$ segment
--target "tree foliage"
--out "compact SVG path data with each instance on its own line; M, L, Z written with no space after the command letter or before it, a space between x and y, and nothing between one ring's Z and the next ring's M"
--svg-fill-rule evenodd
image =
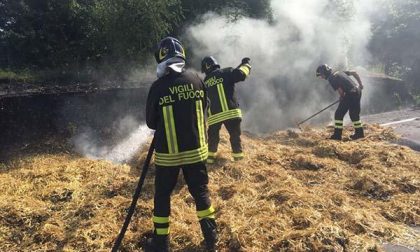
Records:
M0 0L0 37L1 67L30 67L45 68L81 65L91 62L98 63L102 61L109 61L114 62L120 59L129 60L139 59L146 51L150 50L161 37L170 33L173 29L182 20L182 9L178 0L42 0Z
M49 68L82 67L106 63L119 65L128 62L144 62L145 55L151 51L159 39L167 35L176 35L181 32L184 25L195 20L200 15L209 11L239 15L245 15L257 17L267 16L269 12L269 0L258 1L248 0L235 0L231 1L219 0L84 0L0 0L0 67L15 68L34 68L38 69Z
M13 0L1 0L0 7L0 27L1 51L2 65L15 66L27 65L31 66L35 65L40 66L53 66L59 64L66 64L82 55L86 54L84 44L85 31L84 22L85 16L81 9L78 8L74 1L58 0L46 0L42 1L32 0L19 1Z
M127 0L123 1L109 0L98 0L93 3L91 14L92 20L90 30L94 39L94 46L100 56L110 57L113 59L134 59L139 58L151 50L154 46L165 34L169 34L182 20L182 10L178 0Z
M233 20L241 16L253 17L254 18L269 19L269 21L272 17L270 4L270 0L181 0L184 12L184 16L186 17L186 22L190 22L195 20L196 18L205 13L211 11L221 14L229 16Z
M385 72L387 74L402 78L409 82L418 93L420 90L420 74L418 70L420 66L420 1L416 0L407 0L403 1L395 0L388 0L382 5L383 11L383 16L378 17L378 20L374 24L373 37L370 46L370 50L375 58L376 62L382 64Z

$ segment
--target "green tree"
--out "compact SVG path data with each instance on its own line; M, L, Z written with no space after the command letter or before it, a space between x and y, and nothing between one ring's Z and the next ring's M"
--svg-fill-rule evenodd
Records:
M153 47L162 36L169 34L182 18L181 6L178 0L42 0L0 0L0 49L3 57L2 66L17 67L61 67L71 65L82 65L88 62L99 63L103 60L114 61L119 58L127 60L138 59Z
M182 18L181 6L178 0L96 0L92 8L93 27L91 29L95 44L98 50L98 54L112 60L126 60L141 59L141 57L150 52L159 40L164 36L171 33L174 28L181 22Z
M386 74L402 78L410 83L413 91L420 92L420 74L418 70L420 67L420 28L420 2L417 0L406 0L404 1L394 0L383 1L382 9L382 15L378 17L374 24L373 37L370 44L370 50L375 58L375 61L382 64Z
M0 68L25 69L29 68L37 71L41 69L56 69L58 73L68 72L77 72L81 69L97 70L108 66L107 70L111 70L122 74L128 70L129 63L144 63L158 41L164 36L171 35L179 37L182 33L185 26L196 20L201 15L210 11L229 16L233 20L242 16L248 16L258 18L265 18L270 16L270 0L240 0L128 0L0 0Z
M75 1L57 0L46 0L42 1L32 0L19 1L9 0L2 0L0 3L0 34L1 46L0 50L4 59L2 63L11 66L35 66L42 67L68 63L74 60L73 56L81 54L84 55L81 44L84 38L83 24L83 15L79 14L80 9L75 5Z
M189 23L196 20L200 16L206 13L211 11L231 17L234 20L241 16L244 16L256 18L264 18L271 19L272 17L270 2L270 0L204 0L181 0L185 18L185 23Z

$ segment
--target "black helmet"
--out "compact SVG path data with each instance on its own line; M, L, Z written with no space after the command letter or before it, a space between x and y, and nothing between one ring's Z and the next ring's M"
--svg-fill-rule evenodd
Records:
M318 67L316 71L316 75L317 77L321 76L325 76L323 77L328 78L332 71L332 68L327 65L328 64L324 64L319 66Z
M202 72L207 74L207 73L212 71L216 68L220 68L220 66L216 60L213 56L207 56L203 58L201 65L201 70Z
M184 49L182 45L176 38L170 37L165 37L167 38L162 39L158 45L155 54L155 58L157 62L158 63L162 63L161 62L173 57L179 57L185 60L185 53Z

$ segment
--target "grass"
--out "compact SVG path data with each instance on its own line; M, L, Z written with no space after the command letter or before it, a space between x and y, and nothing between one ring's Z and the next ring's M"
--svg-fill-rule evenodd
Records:
M0 69L0 83L3 82L30 82L35 80L35 76L34 75L31 71L27 70L18 71L14 71L6 69Z
M362 140L337 142L324 139L331 133L325 130L305 129L302 133L278 132L266 137L260 137L244 133L243 139L246 158L239 162L231 162L229 136L223 131L217 162L209 167L211 199L217 211L216 215L220 234L220 251L381 251L381 244L385 242L398 243L420 249L420 235L412 230L411 226L418 226L420 222L420 156L406 147L388 144L396 137L391 130L370 124L367 128L367 137ZM145 158L147 150L143 148L132 164L115 164L105 161L89 160L67 150L57 154L36 154L14 160L0 167L0 251L109 251L121 227L139 176L139 167ZM181 178L172 196L171 233L171 246L174 251L200 251L202 238L195 211L194 202ZM138 206L123 242L123 251L140 251L146 235L152 230L153 188L153 165L139 200ZM58 144L51 143L51 148L55 148Z

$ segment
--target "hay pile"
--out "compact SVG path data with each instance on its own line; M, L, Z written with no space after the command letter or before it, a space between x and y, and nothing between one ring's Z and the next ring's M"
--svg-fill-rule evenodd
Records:
M217 210L217 219L220 231L220 251L381 251L381 244L385 242L398 243L420 249L420 235L411 227L420 225L420 155L406 147L389 144L396 137L390 130L375 126L368 126L367 133L369 137L363 140L339 142L324 140L330 132L307 129L302 133L289 132L278 132L266 137L259 137L244 133L243 142L247 156L244 160L236 163L230 161L230 148L227 133L222 134L217 164L209 166L211 198ZM122 225L138 179L139 168L134 165L119 165L104 161L89 160L71 153L47 154L31 156L0 165L0 251L109 251ZM171 233L171 246L176 251L200 251L202 239L192 198L181 179L172 197ZM140 251L146 235L152 230L153 176L149 174L136 211L124 240L123 251ZM148 150L142 150L136 163L142 163Z

